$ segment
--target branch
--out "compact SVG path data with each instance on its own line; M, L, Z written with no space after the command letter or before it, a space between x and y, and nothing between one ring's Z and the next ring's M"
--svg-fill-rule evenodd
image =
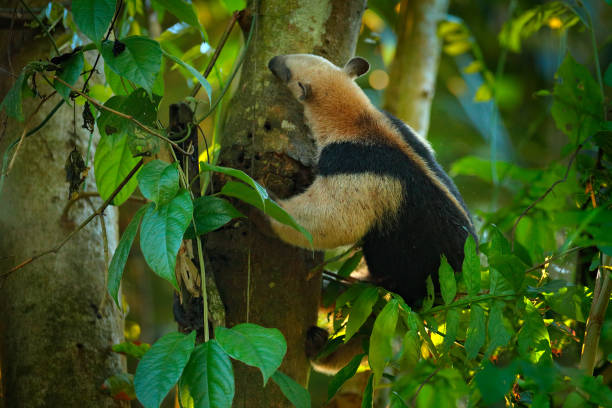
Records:
M237 11L233 13L232 18L226 27L217 47L203 74L204 78L208 78L208 77L218 58L238 18L242 11ZM194 88L191 94L192 97L195 97L198 92L201 88L201 84L198 82Z
M20 2L28 12L40 26L41 28L49 39L57 55L61 54L53 37L49 31L46 27L38 17L30 8L25 2L24 0L20 0Z
M572 165L574 160L581 149L584 143L581 143L578 147L573 153L569 161L565 174L563 178L556 181L539 197L524 210L519 216L515 222L512 228L511 233L511 237L512 249L514 249L515 234L517 226L523 217L541 201L548 196L557 185L566 181L568 177Z
M3 278L24 267L39 258L52 253L56 253L78 232L82 229L97 216L101 215L104 211L111 203L116 196L135 174L144 163L144 159L141 159L113 192L107 200L72 232L67 235L59 244L52 248L44 251L22 262L6 272L0 274L0 278Z
M91 103L98 108L109 112L130 121L146 132L170 144L182 154L189 155L193 153L193 146L190 151L186 151L179 146L178 144L140 122L132 116L115 110L106 106L70 85L60 78L55 75L51 75L51 79L56 80L60 83L66 86L74 92L82 96Z

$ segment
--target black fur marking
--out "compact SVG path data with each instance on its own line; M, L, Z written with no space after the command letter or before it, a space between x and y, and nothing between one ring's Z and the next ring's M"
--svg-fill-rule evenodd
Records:
M396 178L403 184L404 192L398 215L388 215L389 222L382 222L372 228L364 237L363 250L368 267L375 283L401 295L409 305L417 306L426 293L426 279L430 274L436 286L438 283L437 275L441 255L445 254L451 266L457 271L461 269L463 258L463 248L468 232L475 235L471 225L460 210L423 170L421 166L411 160L401 151L393 147L377 144L368 145L347 142L329 144L323 148L319 161L319 175L324 176L369 173ZM439 171L446 177L440 178L457 198L461 200L456 188L424 146L420 144L417 154L421 155L437 175Z
M401 134L404 140L426 163L439 179L449 190L461 205L468 215L469 211L454 183L437 162L431 152L413 131L400 120L388 112L382 111L383 114L390 120L393 125Z

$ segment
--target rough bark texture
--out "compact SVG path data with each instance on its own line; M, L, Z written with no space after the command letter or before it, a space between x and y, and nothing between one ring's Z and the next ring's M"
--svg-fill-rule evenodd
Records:
M81 231L56 254L47 255L4 279L0 278L0 364L2 371L2 385L6 407L112 407L121 405L102 392L100 387L106 378L124 370L122 358L111 350L111 345L123 340L123 323L119 312L110 298L103 302L105 294L105 277L104 250L100 221L96 219ZM93 211L85 200L79 200L68 213L68 220L61 219L63 209L68 201L68 184L65 180L64 163L74 145L83 153L87 150L88 134L81 129L80 107L77 108L77 135L73 135L73 108L64 105L41 131L25 140L0 196L0 273L37 253L55 245ZM0 53L3 67L11 67L18 73L24 63L48 56L50 46L46 39L34 39L30 31L19 31L11 35L6 31L0 31ZM104 218L111 255L118 241L118 219L116 208L107 208ZM0 127L0 153L21 134L24 124L10 119L5 133ZM56 95L34 118L29 126L37 125L60 98ZM4 96L15 79L4 75L0 87L0 99ZM23 106L26 115L32 112L39 101L31 99ZM12 37L10 49L20 53L11 57L11 66L7 61L7 44ZM90 189L95 185L91 170L88 182ZM42 85L40 78L38 82L44 94L51 91ZM97 207L101 202L98 198L91 202Z
M390 76L390 86L386 89L384 109L401 119L423 136L427 135L430 117L430 109L435 90L435 84L440 54L440 40L437 35L437 25L447 11L449 0L402 0L397 29L398 41L395 57L391 65Z
M268 0L259 2L259 11L250 3L250 10L259 14L256 30L242 69L241 79L229 109L225 127L221 165L243 169L280 197L288 197L303 190L312 180L311 166L314 162L314 145L303 122L302 108L271 74L267 68L268 59L276 55L290 53L313 53L321 55L338 64L344 64L353 54L365 4L364 0ZM207 247L222 297L226 305L228 327L246 321L280 329L287 340L288 350L281 370L303 385L307 382L309 366L304 350L305 332L316 320L321 284L321 275L309 276L308 271L322 260L320 254L294 248L261 234L248 221L241 221L219 232L209 235ZM274 384L262 389L261 373L236 363L235 370L237 388L234 407L278 407L291 406ZM220 186L222 180L216 180L215 185Z

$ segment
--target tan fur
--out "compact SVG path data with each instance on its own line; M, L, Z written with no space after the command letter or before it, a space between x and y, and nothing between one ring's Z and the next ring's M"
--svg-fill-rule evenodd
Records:
M344 245L354 244L366 234L376 222L382 222L397 213L402 197L402 184L394 178L370 174L343 175L318 177L308 189L301 194L280 202L280 204L295 220L312 234L314 249L329 249ZM271 227L283 241L306 248L311 248L304 236L293 228L271 219Z
M344 367L357 355L365 352L363 348L363 343L366 337L362 335L356 335L347 342L330 354L322 358L311 361L312 366L319 372L330 375L335 375L338 371ZM363 356L362 363L367 362L367 356Z
M298 82L302 81L311 84L312 96L303 102L305 116L308 124L317 140L319 151L328 143L343 141L370 144L384 144L399 149L412 161L419 166L426 175L447 197L458 209L471 226L471 220L467 212L455 197L421 157L404 141L400 132L396 130L385 116L373 106L367 96L344 70L317 56L304 54L292 56L286 60L287 67L291 70L292 77L288 84L289 89L297 96L300 91ZM426 147L431 151L431 147L419 137Z

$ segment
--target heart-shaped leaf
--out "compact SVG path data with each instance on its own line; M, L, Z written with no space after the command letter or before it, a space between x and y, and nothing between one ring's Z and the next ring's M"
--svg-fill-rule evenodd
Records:
M193 214L198 235L202 235L215 230L226 224L234 218L245 217L232 204L222 198L211 196L198 197L194 201L194 210ZM193 224L191 224L185 234L185 238L190 239L194 239L196 235Z
M71 8L75 23L80 30L95 43L99 43L104 37L106 33L114 14L116 1L112 0L72 0Z
M77 52L63 62L61 64L61 68L58 72L58 77L70 85L74 85L76 83L80 76L84 66L83 52ZM62 84L55 80L54 83L54 87L67 103L69 101L70 89L66 85Z
M165 397L179 379L189 359L194 347L196 332L194 331L187 335L176 332L169 333L158 340L142 358L137 367L134 379L134 387L139 401L146 408L158 408Z
M223 349L232 357L248 365L256 367L260 369L262 373L265 385L269 377L278 369L285 355L287 346L284 338L282 334L278 329L272 328L265 328L255 324L243 323L235 326L230 329L219 327L215 330L217 340Z
M188 190L181 190L170 202L155 209L153 206L149 206L143 218L140 236L141 249L146 262L156 274L167 280L178 290L178 286L175 275L176 257L182 241L183 235L192 218L193 205Z
M132 82L144 88L147 92L151 93L157 76L161 69L162 53L161 48L159 43L146 37L138 36L133 36L122 39L120 42L107 41L103 41L101 51L105 62L114 72Z
M310 395L307 390L291 378L280 371L276 371L271 378L279 387L287 399L297 408L312 408Z
M179 384L180 399L183 407L211 408L231 408L235 390L233 369L229 357L219 345L216 340L212 339L195 347L181 377Z
M141 170L138 176L139 187L143 195L148 199L153 201L158 206L163 206L175 197L179 189L179 174L177 164L172 164L158 160L153 160L145 165Z

